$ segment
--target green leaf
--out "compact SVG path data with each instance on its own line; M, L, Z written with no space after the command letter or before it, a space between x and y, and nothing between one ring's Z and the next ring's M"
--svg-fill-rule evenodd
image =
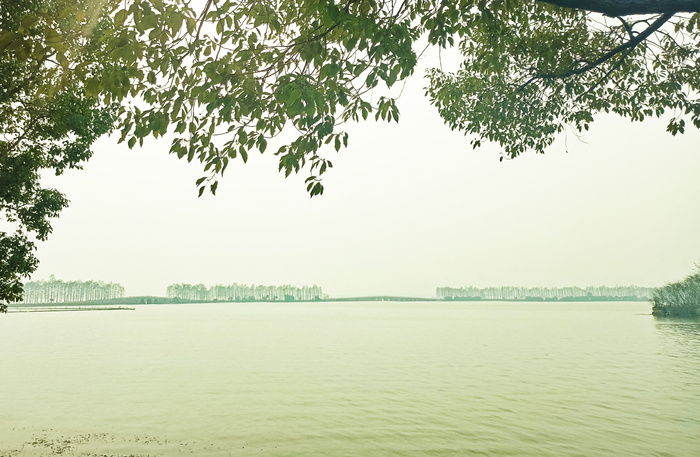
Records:
M28 15L23 18L22 17L21 24L19 30L20 33L25 33L23 32L28 31L35 25L39 22L40 18L34 15Z
M341 142L339 137L337 135L335 138L335 144L334 144L336 152L340 152L339 151L341 147Z
M124 25L127 15L128 14L126 10L122 9L116 12L114 18L114 24L118 27L120 27Z
M188 33L191 34L195 31L196 27L196 21L194 18L190 17L189 16L186 20L186 25Z

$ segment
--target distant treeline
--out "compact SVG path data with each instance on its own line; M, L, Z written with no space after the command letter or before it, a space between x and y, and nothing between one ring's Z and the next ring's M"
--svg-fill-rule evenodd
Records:
M316 285L299 287L290 285L272 286L254 285L250 286L235 283L228 285L217 285L209 287L202 284L193 285L189 284L173 284L167 288L166 293L167 298L178 298L188 300L211 301L242 301L263 300L282 301L305 300L319 300L324 298L322 288Z
M700 317L700 266L695 274L693 274L681 281L674 283L670 283L663 287L654 290L651 300L653 305L652 312L655 316Z
M599 298L605 300L624 299L641 300L649 299L654 289L634 286L618 287L610 287L602 286L581 288L577 287L555 287L551 288L539 287L516 287L504 286L486 288L464 287L457 288L445 287L438 287L436 292L439 299L452 300L468 299L476 300L583 300Z
M29 304L44 303L63 303L82 302L98 300L116 299L124 296L125 291L124 287L119 284L111 283L105 283L101 281L65 281L57 280L53 274L48 281L44 280L27 282L24 286L24 298L23 303Z

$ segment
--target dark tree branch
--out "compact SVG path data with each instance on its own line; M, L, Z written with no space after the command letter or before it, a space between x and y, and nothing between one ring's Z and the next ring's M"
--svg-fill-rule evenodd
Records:
M628 41L617 47L609 51L594 61L582 67L574 68L568 71L561 73L544 74L536 75L531 78L520 87L521 90L534 81L540 79L564 79L569 77L587 72L599 66L622 52L628 53L638 45L649 37L653 33L669 20L673 17L674 13L665 13L659 17L646 29Z
M538 1L562 7L601 13L612 17L645 14L657 14L691 12L700 12L700 0L536 0Z
M207 0L207 2L200 16L199 21L200 21L198 29L196 34L195 41L198 41L200 36L201 30L206 18L206 16L212 4L213 0Z
M613 72L619 68L627 57L632 51L632 49L628 49L622 56L614 66L601 78L592 86L588 89L582 94L576 98L577 101L586 95L594 90L610 77Z
M620 23L622 23L630 38L630 39L634 39L634 33L632 27L626 22L624 18L620 17L617 18L622 22Z

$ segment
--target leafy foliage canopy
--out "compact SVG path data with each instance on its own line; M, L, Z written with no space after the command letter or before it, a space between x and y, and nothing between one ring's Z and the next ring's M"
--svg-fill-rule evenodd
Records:
M21 300L22 294L22 279L35 270L38 262L34 254L34 239L45 240L51 231L50 218L56 217L69 202L58 190L42 187L39 174L46 169L60 175L66 169L77 168L92 155L90 146L101 135L110 130L116 113L113 107L101 106L96 99L85 96L80 81L69 80L59 69L58 61L63 61L68 66L67 56L78 62L82 56L68 52L68 48L79 49L67 36L60 43L51 39L59 33L45 25L41 40L30 41L37 36L31 32L44 17L44 24L67 24L49 19L66 7L60 2L51 2L38 9L34 2L26 1L12 1L7 7L4 1L0 22L3 31L0 39L5 47L0 57L0 218L5 224L0 229L0 312L6 309L4 303ZM27 34L25 40L8 42L8 30L19 30L16 35ZM73 24L68 21L67 27L72 28Z

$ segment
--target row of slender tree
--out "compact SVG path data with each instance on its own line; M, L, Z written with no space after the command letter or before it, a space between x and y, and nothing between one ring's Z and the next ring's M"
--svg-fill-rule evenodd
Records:
M299 287L290 285L272 286L254 285L250 286L235 283L228 285L217 285L210 287L200 284L195 285L187 284L174 284L168 287L166 293L168 298L178 298L188 300L211 301L230 301L263 300L285 301L296 300L314 300L324 298L322 288L316 285Z
M91 301L120 298L124 297L125 291L124 287L119 284L113 283L107 283L100 281L67 281L57 280L53 274L49 280L44 280L27 282L24 286L25 291L23 303L29 304L46 303L61 303Z
M673 316L700 317L700 266L697 271L681 281L669 284L654 290L651 300L653 307L652 314L659 316Z
M555 299L578 298L623 298L646 299L650 297L653 292L652 288L632 286L617 286L613 287L601 286L590 286L585 288L575 287L513 287L509 286L478 288L469 286L457 288L447 287L437 287L436 292L437 297L444 299L467 298L518 300L533 299Z

